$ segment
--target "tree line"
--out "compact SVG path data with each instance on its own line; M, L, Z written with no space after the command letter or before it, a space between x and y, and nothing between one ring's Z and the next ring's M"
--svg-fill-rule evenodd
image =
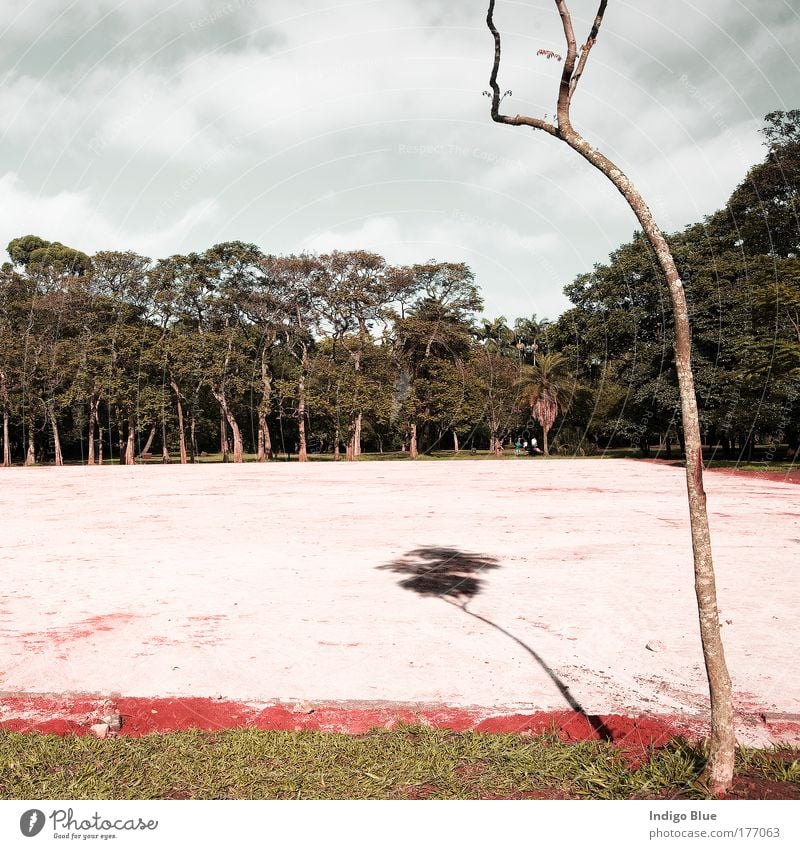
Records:
M651 248L639 233L602 263L564 288L573 306L555 321L480 317L484 302L471 270L464 263L431 261L395 267L368 250L274 257L245 242L220 243L203 252L152 260L129 251L102 251L92 255L30 234L13 240L0 273L0 397L3 463L130 462L159 450L164 461L192 462L205 452L239 463L248 452L261 461L293 453L303 462L314 451L353 461L364 451L404 451L413 459L423 450L475 448L500 453L505 442L520 435L540 437L545 451L582 452L623 445L681 450L682 434L669 304ZM770 459L796 455L800 425L800 237L797 206L800 153L800 111L766 116L767 159L750 170L723 210L669 237L689 302L698 401L705 442L729 457L752 457L758 442Z

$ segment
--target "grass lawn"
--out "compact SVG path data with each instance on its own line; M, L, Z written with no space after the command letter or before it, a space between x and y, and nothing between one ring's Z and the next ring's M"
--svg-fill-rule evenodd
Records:
M88 736L60 736L0 732L0 799L501 799L550 798L639 799L704 798L696 779L704 765L701 750L679 740L633 760L615 745L599 742L563 743L554 735L534 737L455 732L408 727L389 731L380 729L361 736L307 732L240 730L214 733L191 731L101 740ZM796 750L740 750L732 797L800 799L800 753Z

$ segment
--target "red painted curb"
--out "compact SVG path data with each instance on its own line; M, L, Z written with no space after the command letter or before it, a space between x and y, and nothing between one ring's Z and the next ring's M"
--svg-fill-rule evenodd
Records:
M390 729L402 724L419 725L462 732L509 733L535 736L554 731L563 741L608 740L630 751L662 746L678 736L696 738L704 729L684 718L665 716L588 716L575 711L522 713L493 715L487 710L443 706L363 705L342 703L312 704L308 703L259 705L205 698L126 698L102 699L89 697L7 696L0 699L0 728L10 731L84 735L90 733L90 726L117 712L123 721L119 735L136 737L152 733L166 733L190 729L213 731L248 728L291 731L317 731L358 735L377 728Z

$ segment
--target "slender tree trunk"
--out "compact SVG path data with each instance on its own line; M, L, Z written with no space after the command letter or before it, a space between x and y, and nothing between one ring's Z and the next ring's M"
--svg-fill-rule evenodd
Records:
M190 414L190 458L193 465L196 461L197 454L196 437L196 418L193 408Z
M305 421L305 388L306 366L306 357L304 353L300 376L298 382L298 428L299 434L298 457L298 462L304 462L308 461L306 440Z
M162 463L170 463L171 459L169 454L167 442L166 427L166 423L162 421Z
M459 453L459 444L458 435L455 429L452 430L453 435L454 453Z
M64 466L57 421L54 410L51 407L48 412L53 438L54 454L54 464L57 466Z
M28 427L28 441L27 452L25 462L25 466L31 466L36 464L35 441L32 427Z
M134 412L133 408L129 406L128 413L128 427L126 448L125 455L125 463L129 465L135 463L135 436L136 432Z
M103 463L103 446L104 428L101 426L99 426L98 431L98 463L101 467Z
M703 477L703 464L699 420L691 361L691 331L684 288L669 246L642 197L624 173L573 129L570 117L571 98L584 72L588 57L595 43L607 4L606 0L601 1L587 40L578 51L570 13L565 0L554 0L561 21L568 50L562 69L554 124L538 118L501 115L499 111L501 101L500 88L497 80L501 55L501 38L493 20L495 0L489 0L487 24L494 41L494 60L489 82L492 92L491 117L496 122L540 129L564 141L607 177L624 197L637 218L665 276L672 302L675 334L674 345L685 443L686 477L700 634L710 693L712 730L709 753L704 779L713 795L723 795L732 784L736 741L734 729L731 686L722 643Z
M122 413L120 407L115 407L115 417L117 428L118 456L118 462L122 465L126 463L125 439L124 438L122 418ZM109 437L111 441L111 433L109 429Z
M267 462L273 456L270 432L269 431L267 412L263 408L258 410L258 456L257 458L259 462Z
M89 400L88 442L88 457L87 459L88 465L95 465L95 436L98 419L98 411L99 399L93 395Z
M262 396L258 412L258 462L266 462L273 457L268 421L268 417L271 405L272 380L267 360L266 347L262 352L261 362Z
M225 463L229 462L229 447L224 412L221 412L220 419L220 451Z
M152 425L152 426L145 444L139 456L149 453L156 433L156 424Z
M338 422L335 427L334 440L334 462L339 461L340 457L340 430Z
M3 461L2 463L3 467L10 467L11 465L10 445L9 436L9 415L8 410L4 408L3 413Z
M224 461L228 463L228 457L229 449L225 425L226 421L231 430L233 441L233 459L234 463L243 463L243 445L239 426L235 418L228 407L226 398L223 390L216 391L212 390L213 393L220 406L221 412L221 441L223 448Z
M8 408L9 402L9 398L5 372L0 371L0 397L3 402L3 456L2 467L11 467L11 457L9 435L9 412Z
M416 422L412 422L410 428L409 453L410 459L415 460L418 456L417 431L417 426Z
M361 412L359 412L355 419L354 425L353 446L353 460L355 460L362 454L362 421L363 417Z
M179 388L174 380L170 379L170 385L174 392L176 397L176 402L179 431L179 441L180 463L187 464L187 456L183 412L181 398Z
M229 421L233 437L233 447L234 463L243 463L243 445L240 428L234 417L231 414Z
M259 411L258 418L259 426L258 424L257 441L257 462L263 463L267 461L265 449L263 418L261 411Z
M567 130L562 135L565 141L608 177L626 199L641 225L644 233L655 253L666 279L673 305L675 339L674 344L676 366L680 391L691 536L694 556L695 585L701 638L710 694L712 728L708 763L705 778L712 793L718 795L725 793L732 782L736 741L734 728L731 686L721 635L705 493L703 483L703 467L699 420L691 361L691 332L684 288L669 246L641 196L621 170L575 132Z

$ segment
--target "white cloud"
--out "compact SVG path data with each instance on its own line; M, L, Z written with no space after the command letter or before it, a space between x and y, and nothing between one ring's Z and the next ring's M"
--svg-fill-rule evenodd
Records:
M217 203L211 198L192 204L187 210L179 210L158 229L153 228L143 232L125 231L99 212L88 192L62 192L47 196L37 195L27 190L15 174L7 173L0 177L0 246L5 247L13 238L31 233L52 241L59 241L90 253L105 249L133 250L152 257L158 257L177 251L191 239L194 230L213 218L218 211Z

